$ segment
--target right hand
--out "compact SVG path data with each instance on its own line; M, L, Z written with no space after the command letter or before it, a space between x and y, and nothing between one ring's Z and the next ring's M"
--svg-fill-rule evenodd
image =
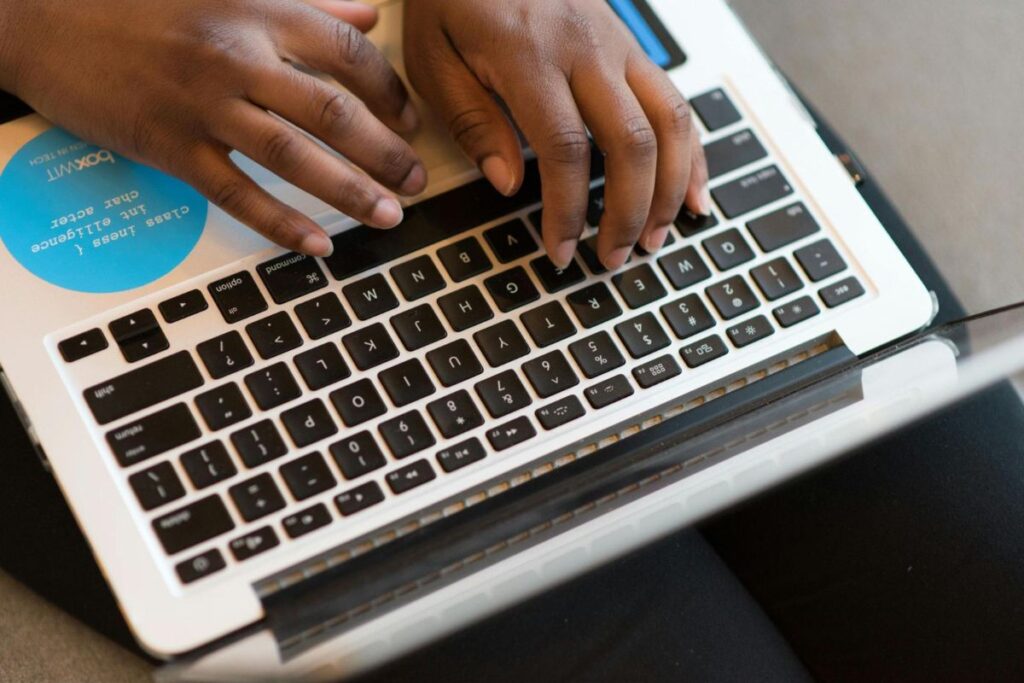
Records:
M403 210L392 192L410 196L425 190L426 170L408 143L397 134L411 132L418 124L418 115L403 84L381 53L361 33L377 20L374 9L346 0L158 0L24 0L1 3L0 23L0 88L18 96L49 120L88 141L181 178L229 214L283 247L322 257L332 251L331 241L317 223L267 194L232 162L228 154L235 149L279 176L360 221L381 229L400 223ZM346 86L352 95L294 68L293 63L328 74ZM322 141L349 160L332 155L286 121Z

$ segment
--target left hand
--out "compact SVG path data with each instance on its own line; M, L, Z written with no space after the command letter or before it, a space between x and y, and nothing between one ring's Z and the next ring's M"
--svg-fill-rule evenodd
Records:
M610 271L621 267L637 243L649 253L660 249L684 201L695 213L708 214L711 208L703 150L691 123L690 108L663 70L653 64L605 0L405 0L405 43L406 65L412 85L441 113L456 141L500 193L511 195L519 189L524 175L524 162L517 133L494 97L501 97L538 157L543 184L543 236L548 255L559 268L569 264L585 224L589 185L590 150L588 128L606 158L605 212L599 227L598 256Z

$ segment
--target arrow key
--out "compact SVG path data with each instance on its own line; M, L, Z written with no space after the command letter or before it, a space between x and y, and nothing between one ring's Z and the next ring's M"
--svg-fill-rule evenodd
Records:
M208 309L209 305L200 290L192 290L160 303L158 307L164 320L168 323L174 323L195 315Z
M65 361L71 363L108 348L108 343L102 331L96 328L67 339L58 344L58 349Z

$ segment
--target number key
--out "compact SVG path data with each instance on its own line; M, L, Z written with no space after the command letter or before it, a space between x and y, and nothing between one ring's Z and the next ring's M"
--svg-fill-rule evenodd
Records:
M380 432L395 458L403 459L434 445L436 441L423 418L418 412L413 411L384 422L379 425Z
M428 404L428 410L435 423L445 438L452 438L462 434L483 424L483 418L467 391L463 390Z
M329 446L330 452L345 478L349 480L355 479L385 466L387 461L370 432L364 431Z
M616 326L616 332L622 340L633 359L644 357L669 345L669 338L652 313L646 313L631 320L622 323Z
M607 332L600 332L590 337L576 342L569 346L570 351L586 377L591 379L622 366L626 361Z
M579 383L579 380L566 359L561 352L555 351L530 361L523 365L523 370L530 382L541 398L547 398L572 387Z
M750 288L742 277L738 275L729 279L711 286L706 291L712 302L722 316L727 320L740 316L758 307L759 303Z
M531 402L530 395L514 371L509 370L479 382L474 386L490 415L495 418L499 418L528 406Z

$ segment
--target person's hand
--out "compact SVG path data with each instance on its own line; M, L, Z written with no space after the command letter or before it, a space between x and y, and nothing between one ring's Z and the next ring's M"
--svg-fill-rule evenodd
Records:
M441 113L455 140L500 193L515 194L524 176L524 164L517 135L494 95L501 98L538 157L543 185L543 237L549 255L557 266L567 266L585 224L589 162L588 127L607 160L606 206L598 239L598 255L608 269L620 268L637 242L650 253L661 247L684 201L695 213L708 214L710 207L703 150L691 125L689 106L663 71L651 62L605 0L406 0L405 41L406 66L413 86Z
M284 247L315 255L328 255L333 246L317 223L263 191L228 158L234 149L304 190L368 225L389 229L400 222L403 211L391 191L411 196L425 190L427 173L412 148L393 131L409 132L419 121L404 85L385 59L361 32L376 23L376 10L343 0L150 0L18 0L0 6L0 87L22 98L44 116L82 138L182 178L222 209ZM293 67L294 63L332 76L347 87L351 95ZM347 162L330 153L294 125L345 156Z

